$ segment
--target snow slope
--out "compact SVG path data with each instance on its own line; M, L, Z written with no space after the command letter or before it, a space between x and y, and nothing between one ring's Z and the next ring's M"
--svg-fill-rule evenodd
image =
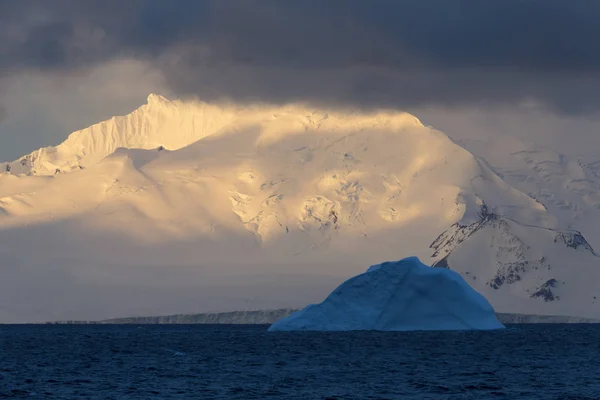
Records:
M269 331L338 331L361 330L399 331L426 330L489 330L505 328L496 317L494 310L484 297L471 288L467 282L456 272L442 268L431 268L423 264L414 256L394 262L387 262L372 266L364 273L347 280L332 292L322 303L314 304L276 322L270 327Z
M389 109L366 113L354 110L316 109L300 104L242 106L173 101L151 94L148 103L128 116L113 118L71 135L63 144L35 152L0 169L0 215L0 322L111 318L117 315L144 315L301 307L328 294L340 279L358 274L362 266L411 254L433 262L441 260L429 246L441 233L479 224L482 209L515 222L504 231L474 235L459 249L451 243L444 247L451 267L459 270L458 257L483 254L473 266L484 276L492 276L502 267L497 254L470 243L487 243L516 235L534 249L524 257L531 262L544 256L566 279L558 302L528 297L527 291L546 282L532 280L526 288L508 282L500 290L487 286L477 287L500 312L521 312L525 304L532 314L561 314L585 317L600 317L600 304L581 300L577 281L566 275L574 269L591 283L598 278L598 260L584 251L572 252L566 242L550 239L571 230L564 218L556 216L537 200L505 182L484 160L477 158L437 130L422 125L416 117ZM591 298L595 295L589 284L582 293Z

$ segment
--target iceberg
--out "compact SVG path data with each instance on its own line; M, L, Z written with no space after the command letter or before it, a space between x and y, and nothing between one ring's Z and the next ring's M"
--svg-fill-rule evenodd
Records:
M364 273L349 279L336 288L322 303L310 305L271 325L268 331L340 331L363 330L396 331L431 330L491 330L504 328L497 318L494 309L484 297L472 288L468 284L459 274L449 269L430 267L424 264L416 257L411 257L393 262L387 262L372 266Z

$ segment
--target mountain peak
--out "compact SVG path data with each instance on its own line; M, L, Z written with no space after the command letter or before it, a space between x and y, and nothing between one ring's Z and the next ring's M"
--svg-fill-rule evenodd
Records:
M338 110L316 109L305 104L272 105L268 104L255 104L242 106L230 103L210 103L199 101L170 100L159 94L151 93L147 98L147 103L127 115L114 117L73 133L61 145L39 149L13 162L0 165L1 170L12 174L53 175L58 172L68 172L93 165L119 148L152 150L161 146L169 150L177 150L223 130L235 121L247 125L266 127L260 141L264 144L283 139L296 131L305 132L343 131L357 128L396 131L424 127L417 118L409 114L395 110L378 110L367 113L356 110Z
M184 147L216 132L232 121L235 115L235 109L199 102L188 102L172 101L158 94L150 94L147 99L147 103L127 115L114 117L73 133L62 143L58 145L39 149L13 162L0 165L1 170L15 175L23 174L38 175L53 175L58 172L68 172L93 165L119 148L151 150L161 147L171 150L175 150Z
M148 95L147 100L147 105L152 106L159 105L163 105L167 103L170 103L171 101L165 97L161 95L153 93L152 93Z

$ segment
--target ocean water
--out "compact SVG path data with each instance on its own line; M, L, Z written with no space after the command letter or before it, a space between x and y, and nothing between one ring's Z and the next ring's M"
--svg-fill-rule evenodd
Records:
M514 325L503 331L485 332L422 332L400 333L371 332L331 333L266 333L266 326L216 326L196 325L180 326L34 325L14 326L0 325L0 398L71 399L476 399L600 399L600 325Z

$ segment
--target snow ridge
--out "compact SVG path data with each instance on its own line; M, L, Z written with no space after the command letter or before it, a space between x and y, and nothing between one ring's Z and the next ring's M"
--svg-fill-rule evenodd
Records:
M71 134L66 141L55 147L42 148L13 162L4 164L3 170L15 174L50 175L93 165L119 148L144 149L164 148L174 150L184 147L214 133L234 120L236 113L235 107L217 106L202 102L192 102L170 101L160 95L150 94L146 105L125 116L112 118Z

